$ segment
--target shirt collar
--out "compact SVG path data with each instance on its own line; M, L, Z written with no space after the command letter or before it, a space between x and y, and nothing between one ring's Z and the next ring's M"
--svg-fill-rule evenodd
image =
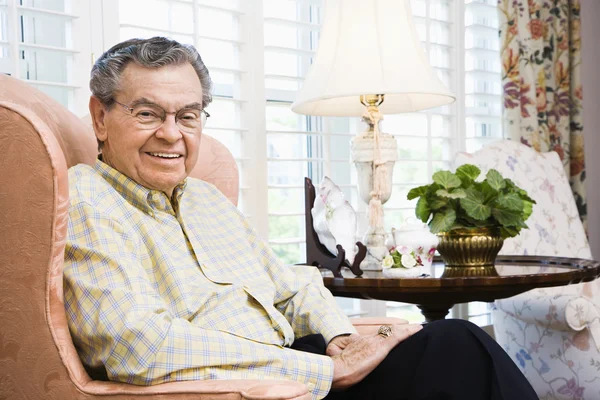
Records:
M174 214L187 185L187 178L175 187L173 194L174 205L172 204L165 193L158 190L148 189L109 165L103 162L100 155L96 161L94 168L122 197L137 208L151 214L155 211L165 211Z

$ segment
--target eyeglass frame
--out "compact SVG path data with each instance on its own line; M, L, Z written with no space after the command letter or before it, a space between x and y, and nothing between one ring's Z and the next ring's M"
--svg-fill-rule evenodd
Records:
M155 103L149 102L145 102L147 103L142 103L148 105L157 107L163 111L163 117L161 118L162 122L161 124L151 129L157 129L162 126L166 122L166 118L169 114L173 114L175 119L176 124L180 129L185 130L178 124L177 115L183 110L189 109L191 107L185 107L175 112L169 112L159 105ZM113 98L112 100L117 104L124 108L127 112L128 110L130 117L137 118L133 115L133 111L135 108L120 102ZM202 121L202 117L200 117L201 123L201 127L200 129L204 128L204 125L210 116L210 114L204 109L199 109L200 113L205 115L204 121Z

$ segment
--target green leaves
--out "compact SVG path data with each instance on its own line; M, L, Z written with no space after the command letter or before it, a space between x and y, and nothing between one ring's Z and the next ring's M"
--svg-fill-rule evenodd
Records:
M487 174L486 176L486 180L492 189L497 190L497 191L502 189L506 187L506 183L504 179L498 171L494 169L490 169Z
M452 209L448 209L443 213L436 213L433 218L430 224L430 231L433 233L437 233L449 230L453 225L456 219L456 212Z
M448 205L449 203L449 199L447 198L434 198L429 200L428 204L432 211L433 210L438 210Z
M430 185L423 185L425 186L420 186L412 189L408 192L407 197L408 200L412 200L418 197L422 196L426 194L427 190Z
M521 220L521 213L518 211L514 211L498 208L494 208L492 213L499 223L505 227L519 227Z
M501 235L504 239L511 237L514 237L518 235L520 230L518 228L512 227L500 227L500 231Z
M456 176L458 176L461 180L464 186L474 183L472 182L480 175L481 171L478 167L469 164L465 164L457 168L456 172Z
M471 188L466 191L466 197L460 200L460 204L469 216L477 220L484 220L488 218L491 214L491 207L484 203L484 195L476 190Z
M532 203L528 201L523 201L523 221L526 221L532 213L533 209L533 203Z
M448 171L439 171L432 175L433 183L415 188L409 191L407 196L408 200L418 199L415 210L415 214L422 222L428 222L432 232L437 233L459 228L486 227L498 229L503 237L513 237L519 234L520 230L527 227L525 221L531 215L533 205L535 201L528 196L527 192L517 186L512 180L503 178L497 170L490 169L482 181L477 181L480 177L481 171L477 166L466 164L458 167L455 173Z
M402 256L399 252L395 251L394 251L392 252L391 253L392 257L394 262L394 264L402 265L401 260L401 256Z
M415 211L416 216L423 222L426 223L428 222L430 214L431 214L431 210L429 206L425 197L421 197L417 203L417 205Z
M456 189L450 192L444 189L440 189L435 192L439 196L453 199L457 199L466 197L466 193L463 189L459 188Z
M460 187L462 182L459 177L452 173L448 171L439 171L434 173L432 177L433 181L441 186L446 189Z
M524 205L523 201L516 193L510 193L506 195L499 195L495 201L495 204L500 208L517 211L522 211Z

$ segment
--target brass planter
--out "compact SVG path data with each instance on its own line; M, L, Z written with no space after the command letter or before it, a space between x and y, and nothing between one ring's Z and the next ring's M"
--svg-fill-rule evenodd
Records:
M448 232L438 233L439 242L437 249L446 265L444 276L492 276L497 275L494 265L496 257L503 245L503 240L498 231L488 228L462 228L453 230Z

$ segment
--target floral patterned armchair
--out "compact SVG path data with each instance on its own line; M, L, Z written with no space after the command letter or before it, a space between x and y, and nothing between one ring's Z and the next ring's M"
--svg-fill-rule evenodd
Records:
M600 278L592 282L561 287L538 289L507 299L496 301L493 313L494 329L497 340L526 375L542 400L561 399L600 400ZM455 167L469 162L480 167L484 173L492 167L527 191L536 202L531 216L526 222L529 227L518 236L505 241L501 254L545 255L591 259L591 252L561 160L555 152L540 153L515 141L498 141L473 154L461 153L455 158Z

